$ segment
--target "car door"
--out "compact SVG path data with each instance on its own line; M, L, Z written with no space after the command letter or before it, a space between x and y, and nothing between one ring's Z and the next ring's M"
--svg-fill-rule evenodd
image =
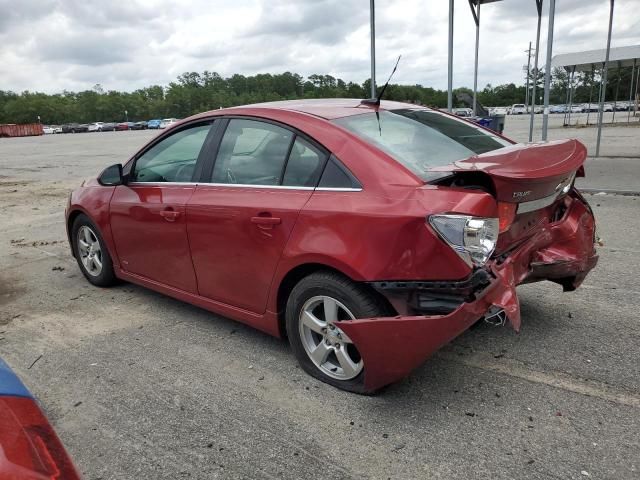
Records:
M212 121L186 125L164 137L137 156L130 171L127 184L116 187L110 203L110 225L121 267L127 272L192 293L197 293L196 277L191 260L186 225L186 205L195 190L194 176L205 158L208 144L207 139L212 137Z
M223 121L228 123L218 147L214 165L199 184L187 205L188 231L193 262L196 273L200 296L257 313L265 312L270 286L275 270L300 211L311 196L326 162L327 154L323 149L298 133L278 125L253 119L235 118Z

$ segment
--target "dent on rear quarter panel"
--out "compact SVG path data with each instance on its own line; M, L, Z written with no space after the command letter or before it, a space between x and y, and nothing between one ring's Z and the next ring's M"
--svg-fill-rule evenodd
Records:
M425 221L428 214L449 212L464 213L481 216L495 216L495 202L489 194L464 191L453 191L442 188L414 188L404 187L392 189L394 194L387 196L370 194L365 190L358 192L328 192L316 191L300 213L281 261L281 271L288 270L312 258L331 258L336 265L342 265L341 271L356 281L393 280L459 280L469 277L471 270L450 247L435 234Z

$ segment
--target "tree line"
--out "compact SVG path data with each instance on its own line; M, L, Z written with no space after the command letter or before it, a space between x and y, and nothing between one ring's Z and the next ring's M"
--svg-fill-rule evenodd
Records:
M219 108L269 101L308 98L367 98L370 91L370 80L361 83L347 82L329 75L313 74L306 78L294 73L244 75L236 74L225 78L214 72L185 72L167 86L155 85L129 92L106 90L99 84L87 91L50 94L25 91L21 93L0 90L0 123L31 123L39 120L45 124L61 124L75 122L142 120L172 117L183 118L196 113ZM440 108L447 106L447 92L418 84L413 85L390 84L385 93L385 99L410 102ZM478 95L478 99L484 106L507 106L525 101L525 85L507 84L495 86L488 84ZM576 74L574 103L588 102L590 95L596 103L600 79L598 74ZM617 85L619 91L628 93L631 80L630 68L610 72L606 98L612 99ZM569 78L564 70L556 69L553 73L551 103L564 103ZM458 88L453 93L472 92L467 88ZM538 95L542 93L542 85L538 84ZM466 106L457 102L455 106Z

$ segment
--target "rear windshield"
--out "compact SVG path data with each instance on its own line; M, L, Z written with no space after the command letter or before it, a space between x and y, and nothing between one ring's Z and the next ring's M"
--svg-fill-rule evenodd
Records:
M436 111L409 109L382 111L372 112L341 118L333 121L387 153L422 179L428 179L426 171L431 168L445 165L510 145L509 142L478 127Z

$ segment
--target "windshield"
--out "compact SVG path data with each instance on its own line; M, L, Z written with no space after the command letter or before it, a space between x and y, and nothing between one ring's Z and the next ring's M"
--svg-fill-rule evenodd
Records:
M340 125L384 151L421 178L427 180L427 169L448 164L510 145L509 142L478 127L436 111L416 109L403 109L399 110L373 112L336 119L335 123Z

